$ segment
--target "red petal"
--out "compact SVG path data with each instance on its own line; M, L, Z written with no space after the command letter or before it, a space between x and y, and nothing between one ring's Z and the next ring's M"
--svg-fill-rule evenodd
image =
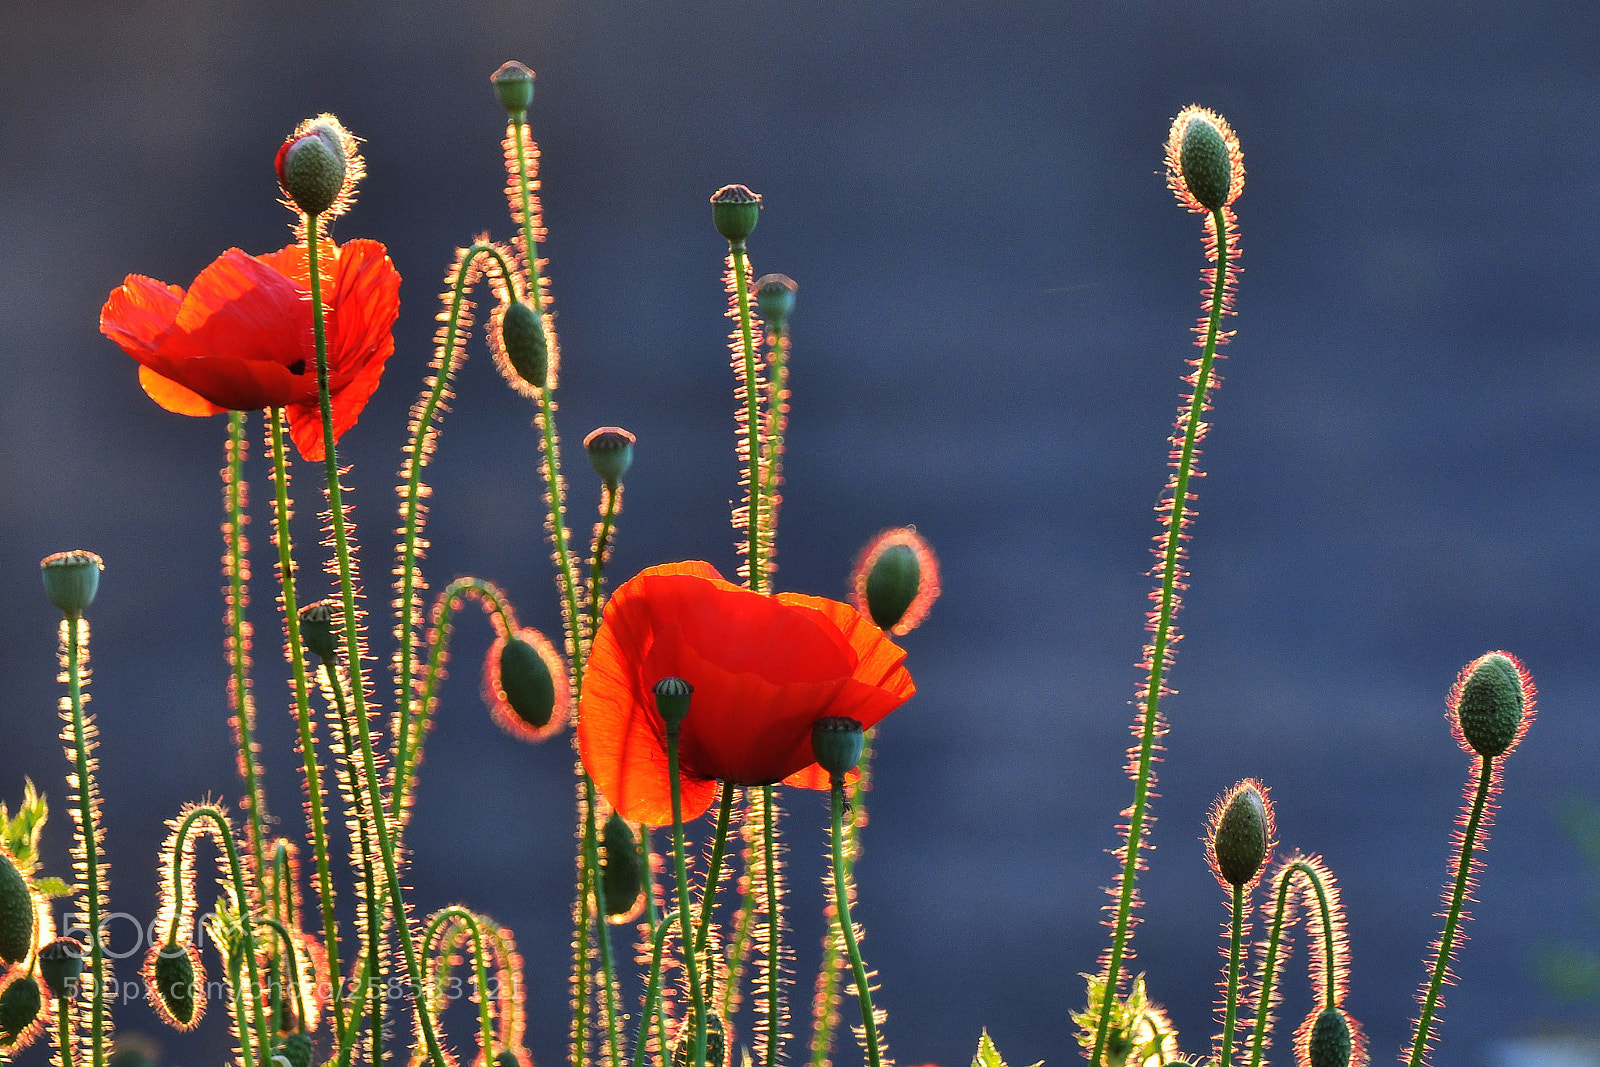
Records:
M162 337L173 328L184 294L182 287L165 284L145 276L129 274L121 287L112 291L102 309L100 320L100 331L136 359L153 351Z
M139 369L139 381L145 392L162 407L171 412L193 416L209 416L225 412L230 409L217 406L186 387L163 377L149 367L142 365Z

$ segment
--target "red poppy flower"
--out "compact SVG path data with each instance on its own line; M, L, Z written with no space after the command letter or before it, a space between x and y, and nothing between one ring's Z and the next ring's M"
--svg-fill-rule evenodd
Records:
M796 594L760 595L724 580L708 563L688 562L648 568L616 590L609 602L589 656L577 731L581 760L603 795L626 819L658 826L672 822L664 723L656 709L651 687L663 677L682 677L695 688L679 744L683 818L696 818L712 804L718 780L738 785L787 784L816 789L829 788L828 774L816 765L811 746L812 724L830 715L854 718L869 728L913 695L915 687L903 663L905 652L847 603Z
M159 405L176 413L199 416L272 407L286 408L293 443L307 460L323 459L306 247L298 244L258 257L231 248L202 271L188 290L134 274L110 295L101 312L100 330L140 363L140 384ZM326 245L323 292L334 439L353 425L376 386L394 346L392 330L398 314L400 280L381 243L357 239L343 246Z

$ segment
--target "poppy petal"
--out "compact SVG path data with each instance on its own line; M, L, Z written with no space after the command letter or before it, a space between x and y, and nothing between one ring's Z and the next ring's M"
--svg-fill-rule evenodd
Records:
M163 336L173 328L184 294L182 287L165 284L145 276L129 274L120 288L112 291L101 311L100 331L136 359L153 351Z
M257 259L237 249L230 249L203 270L185 295L171 333L162 345L162 354L171 359L209 357L254 362L270 362L288 368L313 354L310 318L300 289L293 282Z
M208 416L222 413L230 409L217 406L187 387L164 377L148 366L140 366L139 371L139 381L145 392L162 407L174 413L193 416Z

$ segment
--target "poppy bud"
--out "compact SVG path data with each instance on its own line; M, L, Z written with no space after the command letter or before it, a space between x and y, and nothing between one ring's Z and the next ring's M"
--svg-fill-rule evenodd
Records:
M334 628L334 616L337 605L333 600L321 600L306 606L299 611L301 640L307 649L326 663L333 661L337 654L337 639Z
M556 684L551 668L537 647L517 635L508 635L498 653L498 684L505 701L516 716L534 729L549 725L556 705Z
M787 323L794 307L798 285L784 274L775 273L766 275L756 280L755 285L757 303L761 316L771 330L781 332L787 328Z
M669 730L674 729L681 725L688 713L693 688L686 680L676 677L667 677L656 682L653 688L658 712Z
M914 528L888 529L873 539L858 556L851 580L854 606L887 632L902 636L921 624L940 592L937 560L927 542Z
M39 975L53 996L60 998L76 997L78 980L84 969L84 944L73 938L60 938L43 947L38 954Z
M1342 1011L1335 1006L1320 1011L1311 1027L1307 1045L1309 1067L1349 1067L1352 1057L1353 1042L1350 1026Z
M1180 147L1180 162L1183 179L1193 197L1205 208L1215 211L1227 203L1231 189L1232 165L1229 149L1223 134L1213 122L1203 114L1197 113L1191 117L1183 134Z
M525 1053L521 1055L516 1051L508 1049L502 1049L494 1055L492 1060L494 1067L532 1067L532 1058Z
M307 1034L298 1032L285 1037L274 1049L274 1059L282 1058L292 1067L311 1067L314 1051L311 1039Z
M42 1006L42 995L38 982L31 974L19 973L14 979L6 983L0 993L0 1047L16 1045L24 1033L29 1030L40 1017Z
M204 998L195 996L204 980L196 949L191 943L173 943L152 948L146 960L144 974L149 994L164 1021L178 1030L190 1030L199 1023L204 1007Z
M33 948L36 922L35 901L27 880L5 847L0 845L0 963L15 965L25 960Z
M636 438L633 434L619 427L601 427L590 433L583 441L591 466L608 487L615 488L631 466Z
M1273 823L1271 807L1260 784L1248 779L1239 783L1218 801L1211 814L1208 848L1214 872L1225 885L1240 888L1254 883L1272 847Z
M634 915L641 901L642 880L637 840L632 829L619 813L613 811L604 828L602 838L602 883L605 894L607 916L614 922L623 922Z
M705 1062L708 1067L725 1067L727 1062L725 1034L723 1021L719 1013L713 1011L706 1015L706 1048ZM692 1061L690 1054L694 1039L694 1027L686 1025L673 1051L671 1067L691 1067Z
M45 590L52 603L68 617L78 616L91 605L96 596L101 572L104 568L103 561L97 554L82 550L72 550L53 554L40 561Z
M491 77L497 97L509 114L515 117L526 113L534 98L534 72L521 62L513 60L505 63L498 68Z
M1518 665L1504 653L1495 652L1484 655L1463 670L1452 695L1452 707L1462 736L1473 751L1487 758L1499 757L1514 745L1522 729L1525 705L1524 676Z
M329 116L285 140L275 159L275 167L281 188L293 203L307 216L319 216L335 205L345 187L348 162L344 146L344 133Z
M547 386L549 375L549 355L548 344L541 317L530 304L514 299L506 307L500 318L500 351L505 355L501 373L509 378L508 370L534 389L542 390Z
M816 721L812 728L812 749L816 762L837 782L858 765L864 748L864 733L861 723L855 719L843 717L828 717Z
M731 184L718 189L710 199L713 210L713 221L718 231L733 245L741 245L756 227L762 202L761 197L743 185Z

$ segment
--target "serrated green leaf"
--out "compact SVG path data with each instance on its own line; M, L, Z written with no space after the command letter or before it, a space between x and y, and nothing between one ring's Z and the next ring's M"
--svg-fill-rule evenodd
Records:
M33 884L37 892L49 899L55 899L70 896L74 893L73 888L60 878L49 877L35 880Z

